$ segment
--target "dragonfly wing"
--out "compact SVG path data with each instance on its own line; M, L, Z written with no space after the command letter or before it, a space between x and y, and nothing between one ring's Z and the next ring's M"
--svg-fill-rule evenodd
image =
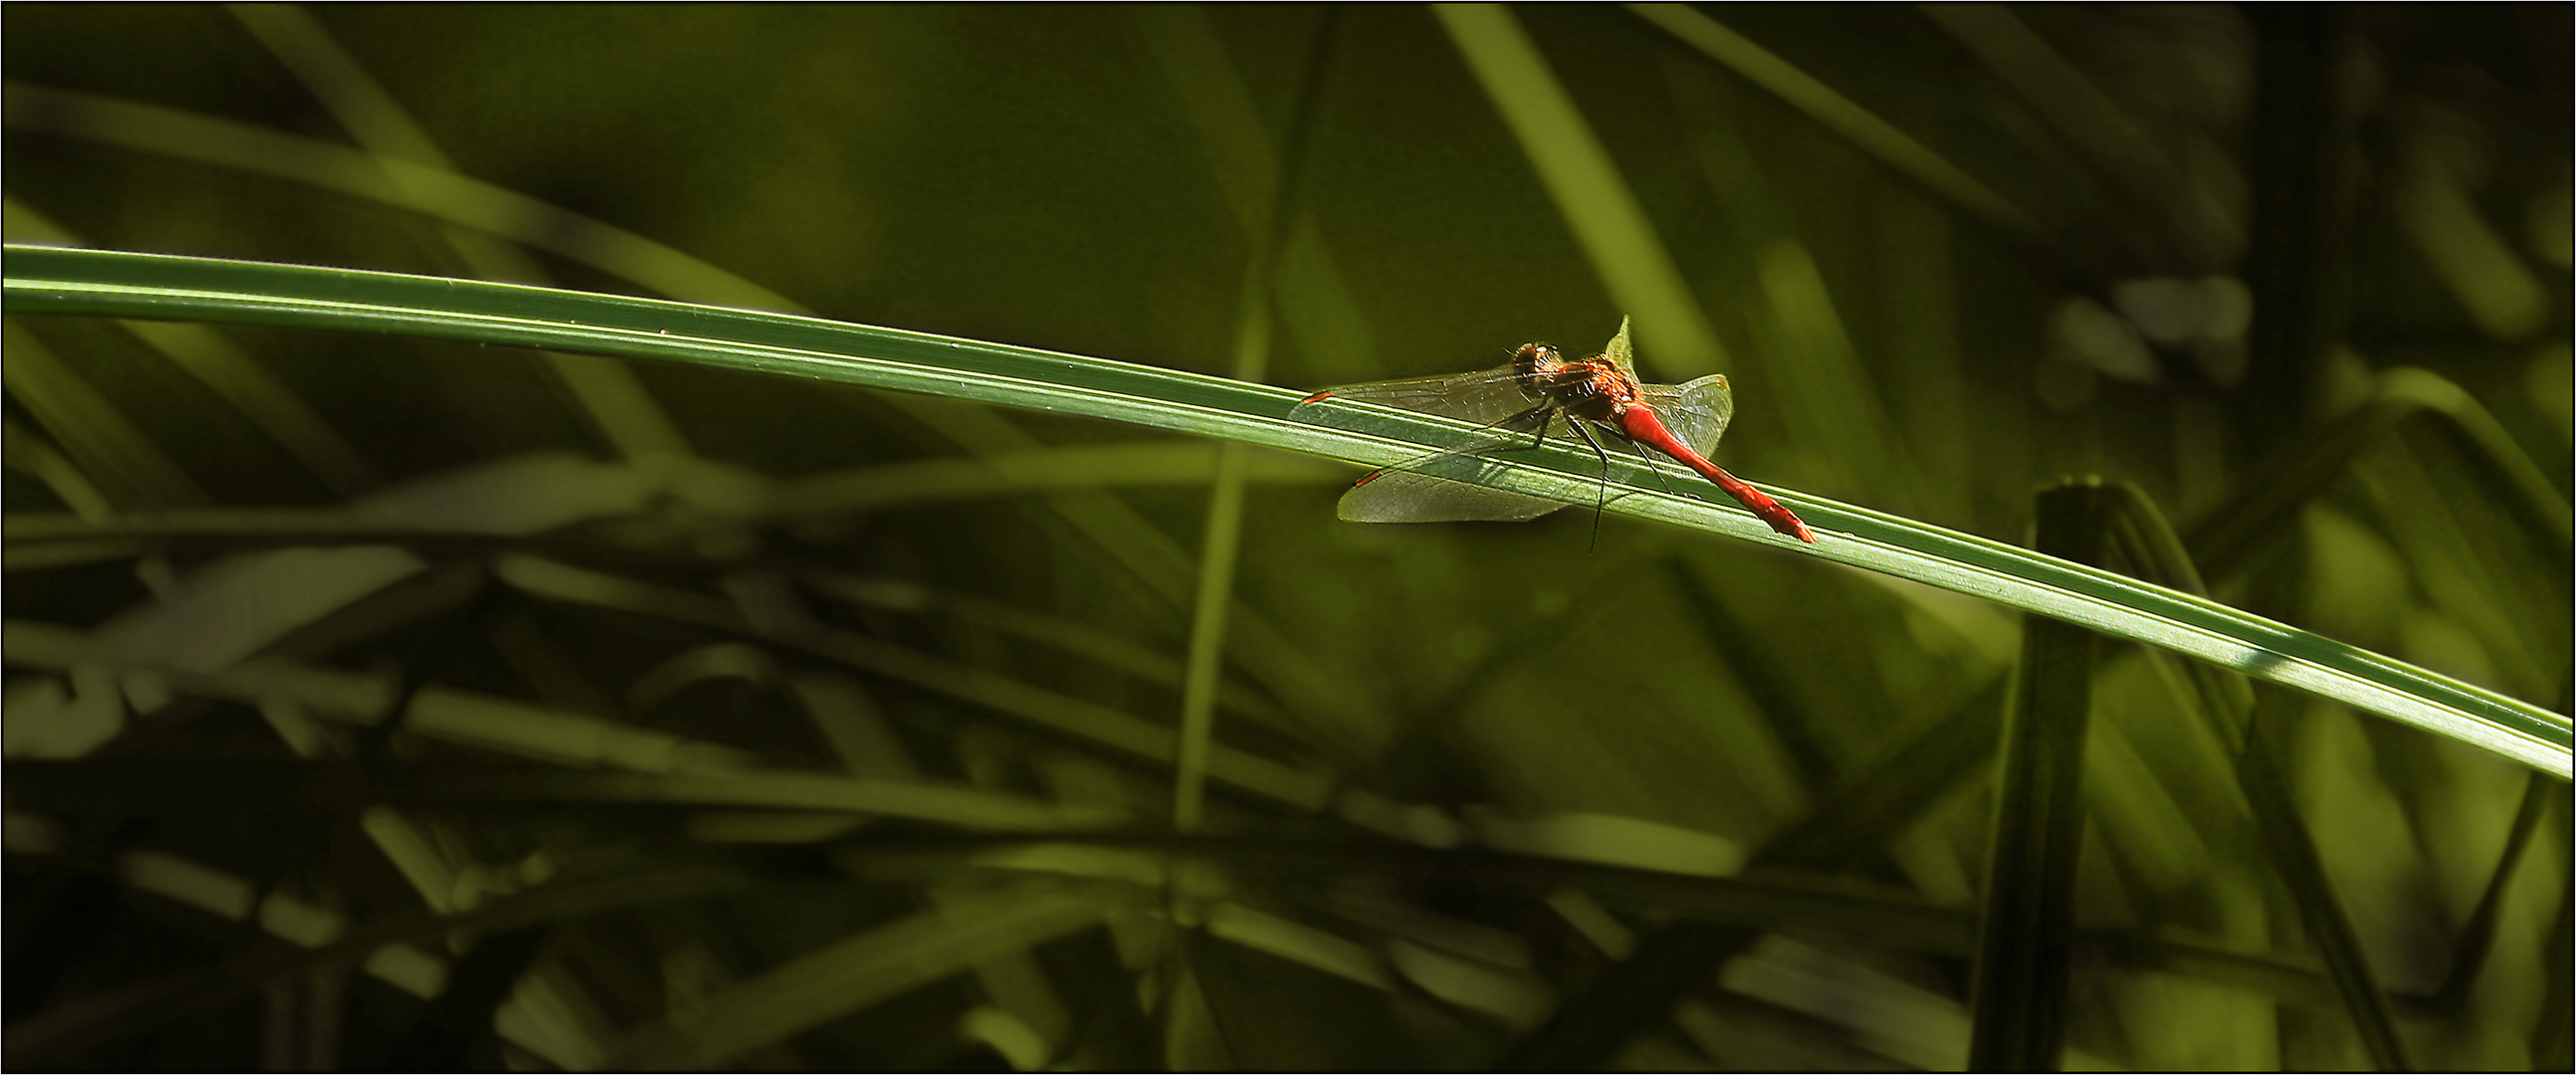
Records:
M1709 455L1722 437L1732 415L1731 391L1724 375L1712 374L1675 386L1644 386L1639 397L1652 408L1678 440L1703 456Z
M1408 471L1387 471L1345 493L1338 504L1338 517L1346 521L1376 523L1408 523L1464 521L1529 521L1567 506L1565 502Z
M1620 329L1606 347L1602 357L1640 387L1640 398L1654 409L1665 425L1680 441L1705 457L1715 448L1732 416L1731 390L1724 375L1712 374L1678 385L1652 385L1639 382L1634 367L1629 318L1624 317Z
M1338 506L1339 518L1357 522L1528 521L1565 506L1566 502L1491 487L1475 480L1505 468L1492 454L1533 446L1537 432L1556 423L1556 412L1542 408L1526 408L1490 426L1487 436L1475 442L1408 460L1367 476L1345 493Z
M1335 387L1319 393L1290 413L1292 418L1301 417L1301 412L1336 401L1374 403L1406 410L1457 418L1482 424L1501 421L1528 409L1533 402L1520 386L1511 365L1485 371Z

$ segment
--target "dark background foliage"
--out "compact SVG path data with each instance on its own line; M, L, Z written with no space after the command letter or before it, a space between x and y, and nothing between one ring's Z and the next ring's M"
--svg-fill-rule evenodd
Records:
M1980 602L1762 547L1569 510L1535 523L1364 527L1331 518L1344 467L1256 457L1237 516L1209 507L1214 450L1099 422L669 366L290 330L15 316L8 332L7 1014L12 1065L1026 1067L1957 1066L1968 1061L1970 950L1992 816L1987 759L2022 625ZM1751 480L2024 543L2037 486L2069 474L2132 482L2179 527L2219 599L2565 713L2569 688L2571 26L2561 6L1536 9L1459 13L1407 7L466 5L289 9L11 4L1 14L8 239L483 278L761 307L1307 387L1489 367L1532 338L1590 351L1632 313L1650 379L1728 373L1738 410L1719 459ZM2108 645L2097 658L2067 1066L2326 1067L2386 1062L2313 937L2320 895L2284 877L2176 664ZM2567 786L2439 737L2291 699L2269 726L2293 795L2411 1059L2437 1067L2565 1066L2568 1022ZM1176 826L1170 736L1194 671L1214 670L1219 750L1205 820ZM1222 656L1191 651L1201 564L1237 556ZM1552 78L1576 125L1534 131L1511 95ZM1619 198L1548 181L1547 165L1604 160ZM129 527L117 541L34 543L60 521ZM1478 75L1518 27L1544 66ZM1624 197L1651 244L1604 245Z

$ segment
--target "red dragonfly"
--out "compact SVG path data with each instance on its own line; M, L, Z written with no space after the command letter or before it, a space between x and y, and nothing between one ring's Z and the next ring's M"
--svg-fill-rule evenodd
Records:
M1570 362L1553 346L1537 343L1521 346L1510 364L1479 372L1330 388L1306 398L1290 415L1295 419L1330 400L1361 401L1484 423L1496 436L1378 470L1360 479L1339 501L1339 517L1359 522L1526 521L1566 506L1563 502L1435 476L1424 471L1446 463L1544 443L1562 417L1565 431L1553 435L1587 444L1603 460L1605 493L1610 461L1594 426L1638 450L1653 448L1709 479L1781 534L1814 544L1814 534L1791 510L1707 459L1732 415L1732 395L1723 375L1708 375L1680 385L1641 385L1633 369L1627 321L1602 355Z

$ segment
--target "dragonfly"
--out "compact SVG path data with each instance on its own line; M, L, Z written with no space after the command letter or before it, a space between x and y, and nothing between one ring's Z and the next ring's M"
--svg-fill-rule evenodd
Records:
M1483 423L1487 437L1381 469L1361 478L1339 501L1339 518L1358 522L1526 521L1565 507L1565 502L1437 476L1428 471L1475 463L1505 451L1537 447L1553 436L1586 444L1602 461L1605 504L1611 457L1601 437L1622 441L1651 463L1650 447L1712 481L1777 532L1812 545L1816 536L1789 508L1707 459L1732 416L1733 402L1726 377L1712 374L1678 385L1641 384L1633 367L1626 319L1601 355L1570 361L1555 347L1541 343L1524 344L1508 364L1484 371L1328 388L1303 399L1289 417L1313 420L1314 410L1334 401L1366 402Z

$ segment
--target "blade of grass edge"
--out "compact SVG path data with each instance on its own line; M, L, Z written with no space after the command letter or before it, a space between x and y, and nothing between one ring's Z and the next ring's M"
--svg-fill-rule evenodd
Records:
M655 292L688 301L797 312L803 308L774 291L638 234L454 172L171 108L12 81L0 88L0 109L12 130L36 130L319 187L349 197L371 200L574 260ZM1176 609L1185 606L1193 572L1183 549L1107 490L1044 493L1041 501L1115 564L1131 572ZM1231 630L1243 639L1234 657L1299 713L1366 711L1368 697L1340 688L1258 612L1237 603L1231 611ZM1040 447L1036 438L984 408L924 409L899 394L886 403L977 458Z
M917 392L1077 414L1380 465L1453 444L1468 431L1464 423L1379 408L1349 408L1350 430L1287 421L1297 394L1277 389L1084 357L807 318L460 280L130 253L9 246L5 305L10 312L215 320L586 351ZM2570 771L2568 720L2534 706L2195 597L1866 509L1792 494L1789 499L1827 540L1800 552L1939 586L2169 649L2339 701L2490 750L2566 780ZM1741 510L1633 485L1610 511L1786 546ZM1570 447L1495 467L1496 486L1573 502L1595 492L1598 464Z

